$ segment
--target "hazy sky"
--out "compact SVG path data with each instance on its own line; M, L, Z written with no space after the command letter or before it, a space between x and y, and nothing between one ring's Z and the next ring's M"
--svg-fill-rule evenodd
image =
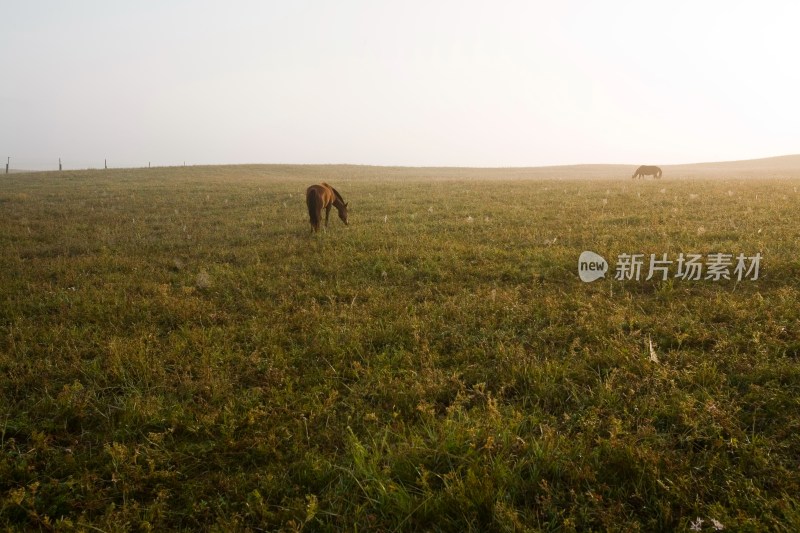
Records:
M586 163L676 163L740 159L800 153L799 1L494 1L225 1L0 0L0 157L12 156L12 168L54 168L62 157L65 168L102 167L105 157L111 166L246 163L347 163L388 165L521 166Z

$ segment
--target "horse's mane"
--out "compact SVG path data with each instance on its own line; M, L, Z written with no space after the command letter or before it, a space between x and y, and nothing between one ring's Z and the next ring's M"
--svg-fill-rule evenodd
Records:
M321 184L331 189L338 200L344 204L345 203L342 196L341 195L335 188L324 182Z

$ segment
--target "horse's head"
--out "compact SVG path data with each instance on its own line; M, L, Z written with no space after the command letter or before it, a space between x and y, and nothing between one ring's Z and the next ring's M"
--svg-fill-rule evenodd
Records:
M340 208L337 205L338 214L340 218L344 223L346 225L348 225L348 211L347 209L349 204L347 203L342 203Z

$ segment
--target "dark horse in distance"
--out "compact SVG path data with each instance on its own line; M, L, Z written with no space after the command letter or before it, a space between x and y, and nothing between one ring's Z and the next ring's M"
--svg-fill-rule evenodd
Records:
M348 215L347 210L348 204L344 202L343 198L338 191L326 183L322 183L317 185L313 185L307 188L306 193L306 201L310 219L311 231L316 233L319 229L322 215L322 210L325 209L325 225L327 228L329 215L331 207L336 207L338 212L339 218L343 221L345 225L348 225Z
M651 175L656 179L661 178L662 174L662 170L657 166L653 166L643 165L638 167L632 177L632 179L640 177L644 178L644 176Z

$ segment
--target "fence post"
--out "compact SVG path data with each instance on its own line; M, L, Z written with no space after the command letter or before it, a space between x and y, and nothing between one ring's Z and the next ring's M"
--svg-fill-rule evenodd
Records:
M9 173L10 157L10 155L7 160L7 163L5 167L5 173L7 174Z
M107 166L107 159L108 158L104 159L104 167L105 169L109 168Z
M62 171L62 162L60 157L59 160L59 171Z

